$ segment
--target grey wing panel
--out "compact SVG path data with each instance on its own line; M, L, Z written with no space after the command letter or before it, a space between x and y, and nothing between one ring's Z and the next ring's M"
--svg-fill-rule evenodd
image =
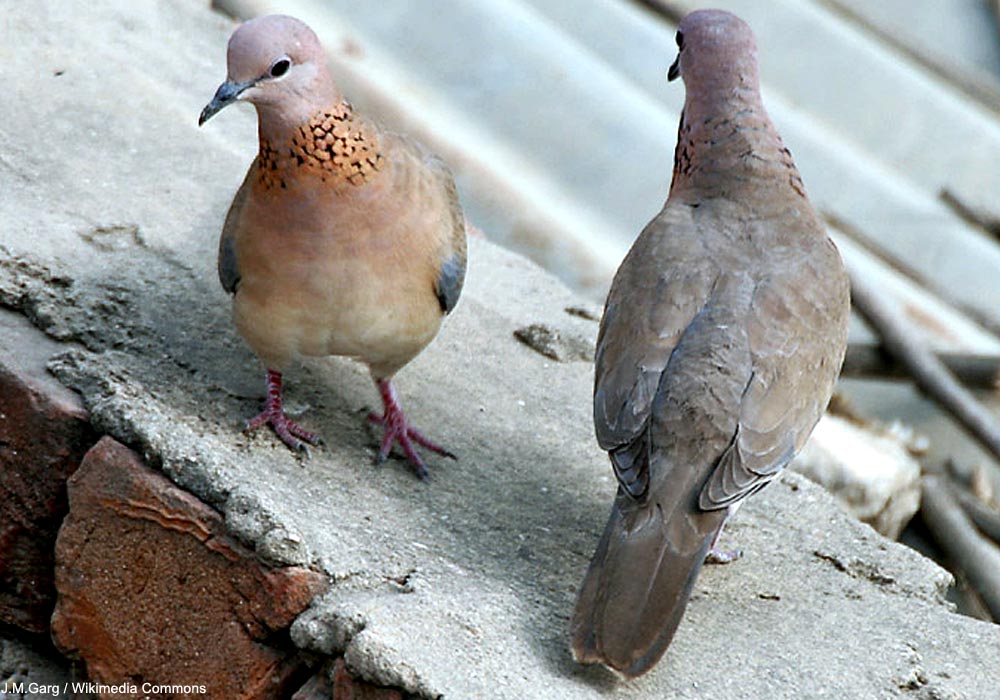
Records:
M457 303L463 287L466 270L466 258L457 254L452 254L442 265L435 287L435 292L443 313L448 314L453 310Z
M603 449L612 449L633 440L648 421L650 408L660 383L660 377L684 331L708 299L720 271L708 261L686 259L679 255L667 255L662 246L649 246L641 237L625 259L616 277L607 301L598 339L595 360L594 418L598 441Z
M450 214L450 230L447 242L450 252L444 260L435 285L435 291L443 312L447 314L453 310L457 303L463 289L467 265L467 245L465 219L452 173L442 159L435 155L424 153L423 160L443 190Z
M223 288L228 292L232 294L236 292L241 278L236 259L235 246L233 238L224 236L220 240L218 263L218 272L220 281Z
M663 373L683 333L705 304L719 274L717 267L703 255L693 237L691 221L665 210L640 236L620 268L608 298L599 336L595 361L594 420L598 441L602 448L609 451L617 478L624 489L635 497L640 497L648 485L650 449L647 433L653 404L660 386Z
M221 285L228 293L235 293L238 287L241 276L238 265L235 247L236 229L245 202L250 188L251 175L255 169L256 160L250 168L234 198L227 213L219 243L218 260L218 274Z
M805 442L827 405L836 380L846 343L848 305L846 285L837 280L831 285L805 284L791 278L779 280L764 279L756 288L747 324L754 369L740 404L739 423L733 443L720 460L699 498L699 505L705 509L718 509L735 503L768 483L788 464ZM804 262L802 269L808 272L811 266Z

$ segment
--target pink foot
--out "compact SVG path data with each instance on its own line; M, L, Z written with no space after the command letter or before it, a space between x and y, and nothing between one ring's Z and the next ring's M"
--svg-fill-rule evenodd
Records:
M705 564L728 564L740 559L743 555L742 550L718 550L712 547L705 558Z
M742 502L738 503L729 507L725 519L711 542L709 550L705 558L705 564L728 564L740 559L743 555L743 551L738 549L732 550L723 550L718 547L719 542L725 522L736 513Z
M251 432L265 425L270 425L280 439L293 450L309 455L306 443L313 445L319 445L322 441L318 436L303 429L286 416L282 408L282 376L280 372L267 369L267 397L264 410L259 414L246 422L245 431Z
M393 387L388 379L377 380L377 384L384 406L384 412L382 416L372 413L368 414L368 419L384 428L384 434L375 463L384 463L394 444L398 443L402 448L417 476L424 480L428 480L428 472L422 459L416 450L414 443L445 457L457 459L454 454L424 436L414 428L410 427L400 406Z

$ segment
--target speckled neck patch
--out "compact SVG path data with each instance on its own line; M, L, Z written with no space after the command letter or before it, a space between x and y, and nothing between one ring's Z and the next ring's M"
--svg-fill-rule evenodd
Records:
M787 173L789 186L802 197L806 197L804 184L795 166L789 150L770 126L751 110L742 110L733 118L726 117L705 119L693 127L686 117L686 110L681 114L674 156L674 164L671 191L682 182L689 182L702 170L706 157L725 158L728 152L728 168L738 167L740 163L753 162L780 166ZM753 139L745 134L757 134Z
M308 174L320 177L322 181L337 184L361 185L373 178L383 165L377 134L356 119L349 103L343 102L332 109L318 113L294 133L289 143L278 149L261 137L259 156L259 181L266 189L287 187L287 177Z

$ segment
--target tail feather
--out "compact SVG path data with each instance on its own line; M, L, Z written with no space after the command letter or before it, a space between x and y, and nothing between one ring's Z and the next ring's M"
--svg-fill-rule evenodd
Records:
M580 590L571 626L572 650L577 661L584 663L602 663L627 677L635 677L648 671L661 657L673 638L712 540L725 518L725 511L697 511L665 515L657 503L638 504L626 496L619 495Z

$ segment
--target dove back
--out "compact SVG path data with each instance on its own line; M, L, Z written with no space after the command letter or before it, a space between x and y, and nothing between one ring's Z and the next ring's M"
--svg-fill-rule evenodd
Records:
M753 34L741 20L723 11L695 11L679 26L677 70L688 90L678 138L671 191L663 209L641 233L617 272L605 306L595 360L594 422L599 445L608 451L619 485L611 515L582 585L571 627L573 653L580 662L600 662L630 678L648 671L664 653L676 632L701 567L726 518L745 498L773 480L803 445L829 401L845 352L850 304L847 278L840 256L809 203L796 168L760 101Z

